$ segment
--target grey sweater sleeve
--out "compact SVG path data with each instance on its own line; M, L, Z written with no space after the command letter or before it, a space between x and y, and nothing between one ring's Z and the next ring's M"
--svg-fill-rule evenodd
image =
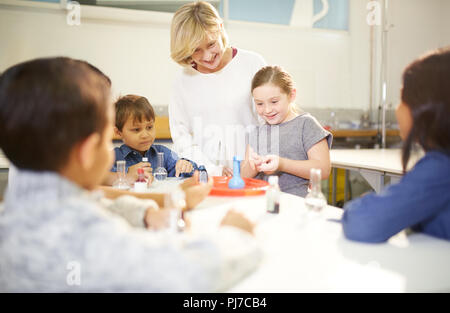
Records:
M149 208L156 210L159 209L158 205L154 200L148 199L140 199L130 196L122 196L114 200L103 198L100 199L100 204L109 211L115 214L122 216L131 225L135 227L145 227L144 219L146 213Z
M81 286L87 290L118 291L173 292L211 292L224 291L228 289L256 268L260 261L262 254L254 238L244 232L232 227L222 227L206 236L199 236L186 233L174 233L146 231L134 228L132 232L120 226L120 219L114 231L105 229L104 235L108 234L108 244L94 240L89 242L89 246L96 247L95 258L92 262L82 263L84 274L84 282ZM87 282L92 279L92 285ZM103 236L95 236L99 239Z
M246 232L231 226L221 226L218 230L216 234L211 236L210 238L218 248L220 259L218 265L220 274L216 278L214 285L214 291L222 292L228 289L256 269L263 257L262 251L254 238Z
M200 290L207 286L205 290L221 292L226 290L232 286L242 278L256 268L262 258L262 253L253 237L245 232L234 227L228 226L222 226L216 232L209 235L209 242L204 241L204 239L187 235L182 242L177 245L182 251L188 261L188 259L196 265L190 267L201 269L205 280L198 278L198 281ZM143 220L147 209L150 208L158 209L158 205L152 200L147 200L139 199L129 196L122 196L113 201L108 199L101 199L102 203L107 210L124 218L132 227L145 227ZM166 237L161 236L155 232L151 232L159 238L161 243L170 243Z
M200 236L188 232L150 231L131 226L122 216L126 216L136 225L142 222L142 215L149 202L136 201L135 207L125 198L110 202L107 210L99 204L99 199L79 188L73 183L54 173L42 173L24 172L19 174L14 183L9 189L0 218L0 292L179 292L209 292L227 289L255 268L262 257L253 237L239 230L229 227L220 227Z

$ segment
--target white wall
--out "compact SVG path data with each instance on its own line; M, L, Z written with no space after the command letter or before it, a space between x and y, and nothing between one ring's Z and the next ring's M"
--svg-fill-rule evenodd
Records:
M69 26L66 22L66 12L60 10L58 4L36 4L43 5L44 9L2 6L0 1L0 70L18 62L38 57L62 55L87 60L101 69L112 79L114 89L117 94L133 93L146 95L153 104L167 104L169 86L178 67L169 57L169 32L170 14L159 13L163 18L155 18L150 12L138 12L137 18L126 16L127 10L103 8L97 8L81 9L81 26ZM112 13L105 16L97 12L119 12L118 16L131 21L119 21ZM87 16L98 16L102 18L84 18ZM132 22L137 19L145 21L139 22Z
M388 94L389 102L395 108L400 98L401 78L404 68L415 59L419 56L430 50L443 46L445 42L450 45L450 23L449 19L450 13L450 1L446 0L390 0L390 13L389 20L393 24L393 28L389 32L389 45L388 49L389 53L388 62L389 69L388 84Z
M442 4L441 17L440 16L441 25L440 27L442 31L441 40L441 46L450 46L450 1L446 0L441 0Z
M130 14L128 10L105 8L81 7L81 26L68 26L65 19L67 14L56 4L33 3L31 8L4 4L13 2L2 0L0 4L0 39L2 52L0 56L0 70L21 61L44 56L64 55L87 60L97 66L111 77L116 94L135 93L146 95L154 105L167 105L171 83L179 68L169 57L169 32L171 15L166 13L140 12ZM227 27L232 44L241 48L255 51L263 55L268 62L282 65L292 74L298 85L300 105L310 107L359 107L366 96L362 93L355 99L351 83L364 84L367 74L358 72L362 66L352 67L352 60L364 60L367 51L360 52L347 32L332 32L284 26L250 24L231 21ZM134 22L134 14L138 15L140 22ZM356 72L351 68L359 68ZM361 0L351 0L356 3Z
M60 9L58 4L34 3L23 1L0 0L0 71L18 62L38 57L61 55L84 59L94 64L111 77L115 94L135 93L145 95L153 105L167 105L172 81L180 67L169 58L170 23L172 14L82 6L80 26L67 26L66 13ZM305 28L248 23L229 21L227 28L232 44L240 48L257 51L269 62L281 65L291 73L297 83L299 94L298 102L301 107L367 109L369 101L369 28L366 22L366 0L350 0L350 32L315 30ZM393 29L390 33L389 75L391 102L395 104L398 93L401 70L418 55L445 42L450 43L450 0L391 0ZM29 5L24 8L20 3Z
M244 49L253 50L263 55L268 64L275 64L283 66L293 77L296 83L298 91L297 103L302 107L329 107L350 105L350 96L348 92L350 85L350 57L349 53L350 43L349 35L343 32L328 33L319 31L281 27L277 28L273 26L258 25L258 26L235 22L229 24L228 31L233 44Z

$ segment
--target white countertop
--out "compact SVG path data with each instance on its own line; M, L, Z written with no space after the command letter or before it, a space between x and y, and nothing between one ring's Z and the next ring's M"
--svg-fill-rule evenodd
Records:
M372 170L394 174L403 175L403 171L401 161L401 149L332 149L330 152L331 165L335 167L354 168ZM408 169L412 169L413 165L424 155L421 152L416 154L412 153L408 165Z
M0 169L8 169L9 167L9 160L4 156L0 156Z
M403 173L401 162L401 149L333 149L330 151L330 155L332 166L341 167L360 168L402 175Z
M233 208L243 212L251 219L259 222L254 233L264 252L264 257L258 269L234 287L231 292L369 292L395 292L450 291L450 271L447 266L450 262L450 242L433 238L422 234L413 234L409 236L402 232L383 244L367 244L352 242L344 238L340 221L343 210L328 206L320 217L312 218L307 216L303 198L282 193L279 216L265 213L265 197L209 197L190 213L193 232L209 232L219 225L220 220L228 209Z

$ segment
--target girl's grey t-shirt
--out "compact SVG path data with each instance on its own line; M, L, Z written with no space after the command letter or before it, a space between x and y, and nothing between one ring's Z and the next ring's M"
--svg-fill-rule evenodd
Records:
M330 149L332 141L332 134L324 129L314 117L307 113L303 113L292 120L281 124L275 125L266 124L257 127L250 133L248 142L254 151L260 155L274 154L284 158L295 160L308 160L307 152L310 148L326 137ZM279 176L279 184L281 191L304 197L307 193L309 180L290 174L283 172L278 172L273 175ZM263 173L259 173L255 178L262 179L267 181L269 176Z

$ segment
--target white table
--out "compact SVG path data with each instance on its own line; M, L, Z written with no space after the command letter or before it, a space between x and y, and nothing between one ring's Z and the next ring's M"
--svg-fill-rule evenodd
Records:
M233 207L243 212L252 220L260 220L255 232L255 237L263 249L264 257L259 267L230 290L232 292L415 292L450 291L450 242L433 238L422 234L413 234L408 236L403 232L390 239L386 244L367 244L352 242L344 238L341 225L338 221L341 217L343 210L329 206L323 211L323 216L316 218L306 218L303 198L283 193L281 199L281 210L279 215L265 214L265 197L229 198L209 197L190 213L193 231L204 232L213 231L229 208Z
M8 173L9 165L9 161L5 156L1 155L0 156L0 173L5 172L3 173Z
M384 188L385 182L385 177L390 177L390 183L394 183L398 182L403 174L403 170L401 162L401 149L331 149L330 154L331 164L333 168L333 204L335 204L336 194L336 168L341 168L346 170L346 186L347 184L347 170L351 170L358 171L367 181L376 192L380 192ZM407 168L411 168L419 158L421 156L412 156ZM345 200L347 200L347 193L345 190Z

